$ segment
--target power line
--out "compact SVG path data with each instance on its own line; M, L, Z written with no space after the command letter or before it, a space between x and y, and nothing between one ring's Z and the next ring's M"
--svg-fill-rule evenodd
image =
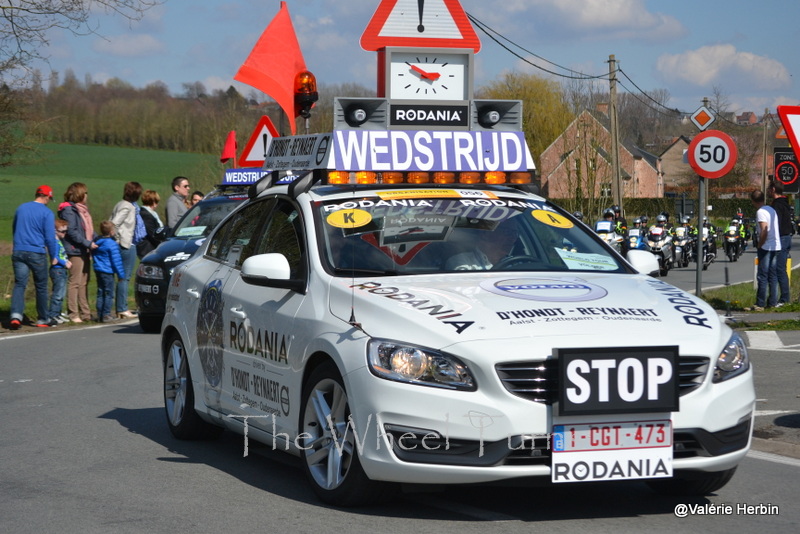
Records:
M542 57L514 42L509 39L468 13L467 15L471 22L501 47L516 57L528 64L542 71L555 76L571 79L581 80L608 79L609 75L605 74L596 76L588 75L560 65ZM576 74L578 76L567 75L552 71L534 63L525 57L511 49L500 41L495 35L513 46L538 59L563 70Z

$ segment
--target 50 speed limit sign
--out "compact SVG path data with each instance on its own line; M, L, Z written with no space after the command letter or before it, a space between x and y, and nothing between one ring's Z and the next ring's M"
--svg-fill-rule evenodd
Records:
M730 136L718 130L708 130L696 136L689 145L687 154L689 163L693 170L699 175L705 178L718 178L730 172L735 165L738 155L736 145Z

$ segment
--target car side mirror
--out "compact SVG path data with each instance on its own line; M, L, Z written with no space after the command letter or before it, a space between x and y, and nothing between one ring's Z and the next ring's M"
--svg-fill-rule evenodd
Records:
M627 260L638 272L652 276L658 275L660 268L655 255L648 251L640 250L629 250L626 255Z
M289 289L303 293L305 292L305 281L291 278L291 269L288 260L283 254L277 253L269 253L252 256L246 259L243 263L241 269L241 278L248 284Z
M170 231L167 227L160 227L154 231L153 236L156 241L161 242L165 241L169 237Z

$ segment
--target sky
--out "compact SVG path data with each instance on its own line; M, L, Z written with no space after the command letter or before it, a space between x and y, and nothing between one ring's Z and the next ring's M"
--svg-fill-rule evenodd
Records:
M608 74L608 57L613 54L625 76L620 76L619 92L666 90L670 96L667 106L691 113L703 104L703 97L713 98L714 89L725 96L731 112L753 111L759 116L779 105L800 105L800 58L800 2L793 0L460 0L465 12L518 46L515 50L535 63L557 73L576 75L539 59L588 75ZM281 5L279 0L167 0L148 11L142 21L133 23L121 17L96 13L97 34L77 36L59 29L49 33L50 46L41 52L49 58L49 65L37 65L46 78L51 70L63 73L70 68L80 81L89 77L96 83L118 78L140 88L158 80L166 84L174 96L182 94L186 83L202 82L207 90L237 88L243 95L266 99L263 93L232 79ZM318 84L358 83L368 88L376 87L377 53L361 49L359 40L381 0L286 0L308 70L315 74ZM486 84L511 71L562 79L534 67L512 55L476 27L482 48L475 58L475 87ZM444 0L426 0L431 5Z

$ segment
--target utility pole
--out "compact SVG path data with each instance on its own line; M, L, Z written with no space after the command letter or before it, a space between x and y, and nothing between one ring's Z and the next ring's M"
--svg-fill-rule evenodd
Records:
M769 113L769 108L765 108L764 117L762 120L764 122L763 133L763 152L762 175L762 191L766 196L767 184L767 152L768 148L767 135L767 129L768 123L767 116Z
M617 95L616 91L617 79L617 72L615 55L611 54L609 58L610 105L611 160L612 170L612 191L614 203L622 209L623 205L623 195L619 156L619 134L617 110Z

